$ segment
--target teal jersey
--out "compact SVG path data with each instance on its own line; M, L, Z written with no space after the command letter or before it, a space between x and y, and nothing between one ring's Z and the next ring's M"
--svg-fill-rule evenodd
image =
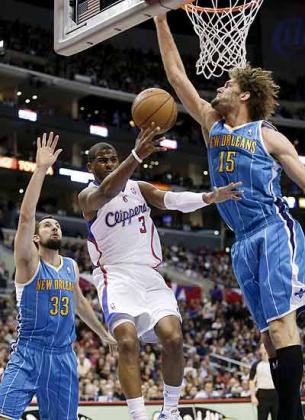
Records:
M237 239L255 230L271 224L278 220L283 220L281 214L288 212L288 207L282 196L280 185L280 180L282 168L268 152L265 147L262 135L262 126L275 129L271 124L265 121L255 121L233 128L226 125L223 119L213 125L209 133L208 146L208 156L210 176L212 185L218 187L224 186L231 182L243 181L242 188L244 193L240 201L229 200L217 205L219 211L223 219L234 232Z
M61 263L59 267L55 267L40 259L37 269L32 279L24 285L16 284L17 305L19 310L18 321L19 320L17 345L19 341L27 342L31 342L40 346L54 348L64 347L71 344L76 339L75 328L75 313L74 308L73 293L77 279L76 270L76 263L71 258L61 257Z

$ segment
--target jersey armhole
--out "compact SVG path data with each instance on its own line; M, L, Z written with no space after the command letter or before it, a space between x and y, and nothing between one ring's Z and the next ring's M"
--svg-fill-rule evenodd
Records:
M77 281L79 276L78 275L79 272L78 268L77 263L74 259L69 257L64 257L67 259L71 261L72 263L73 269L75 280L76 283Z
M35 271L33 275L28 281L24 283L20 283L16 282L16 279L14 282L15 286L22 287L26 286L32 283L34 280L39 270L41 265L41 262L40 257L39 259L36 270Z
M265 120L261 120L259 123L259 135L262 146L266 154L277 166L281 166L278 162L268 151L266 147L266 145L263 136L262 127L263 129L263 124L266 123L266 121ZM266 128L273 128L277 131L275 127L267 122L268 127Z
M212 124L212 125L209 131L208 132L209 138L211 134L211 132L220 121L223 121L220 119L216 121Z

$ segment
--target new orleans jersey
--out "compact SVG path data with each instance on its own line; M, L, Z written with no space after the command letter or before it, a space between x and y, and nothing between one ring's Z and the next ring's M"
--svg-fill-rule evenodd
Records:
M262 134L262 126L275 129L268 123L263 121L251 122L232 129L221 120L215 123L210 132L208 143L208 156L212 184L218 187L233 182L242 181L244 193L240 201L229 200L223 203L218 204L218 208L224 220L234 232L237 240L231 248L232 263L235 275L245 298L248 307L258 327L262 331L267 330L270 322L302 307L305 303L304 287L305 283L305 239L300 224L289 215L288 207L281 194L280 183L281 167L267 151Z
M251 122L232 129L224 123L223 119L214 124L210 131L208 142L208 151L209 167L212 185L218 187L226 185L231 182L242 181L243 196L240 201L229 200L217 205L222 218L235 233L237 238L255 229L259 229L272 223L277 219L280 220L280 215L288 211L288 207L282 197L280 186L281 167L266 150L262 134L262 126L273 128L268 122L263 121Z
M75 263L71 258L61 257L61 263L59 267L55 267L40 259L36 272L33 277L27 284L23 285L16 284L17 303L19 311L18 341L31 342L38 345L52 348L68 346L75 340L75 322L73 298L73 293L76 280L75 267Z
M162 254L160 240L153 222L150 216L150 209L142 195L139 187L136 181L129 180L123 190L114 198L99 209L96 216L92 221L88 222L89 233L88 240L88 248L92 263L96 266L123 264L139 264L154 267L158 266L162 261ZM93 183L89 185L98 188L97 184Z

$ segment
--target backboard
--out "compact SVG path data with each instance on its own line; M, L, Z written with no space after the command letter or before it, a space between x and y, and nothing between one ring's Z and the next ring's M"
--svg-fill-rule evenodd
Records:
M82 51L122 32L169 9L175 9L181 4L182 0L75 0L54 0L54 48L57 53L68 56Z

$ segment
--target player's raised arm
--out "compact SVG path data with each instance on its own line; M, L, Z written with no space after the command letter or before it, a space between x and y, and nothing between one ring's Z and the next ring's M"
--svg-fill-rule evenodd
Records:
M33 242L33 238L35 229L35 217L37 204L40 196L41 190L47 171L56 161L62 149L55 150L59 138L51 132L48 136L45 132L42 137L37 139L36 167L34 172L28 185L21 205L18 225L15 239L14 254L16 266L16 277L18 277L18 282L26 282L33 275L37 265L38 255L36 248Z
M142 129L136 141L135 146L129 156L110 173L106 171L107 167L107 161L103 162L105 157L97 155L92 163L89 163L89 170L92 165L94 165L98 168L97 172L107 174L103 179L97 180L100 184L98 188L88 187L81 191L78 197L80 207L86 218L90 218L91 214L99 209L105 204L118 195L139 164L144 159L151 155L152 153L161 151L166 149L159 146L157 141L153 140L160 130L153 122L152 126L145 130Z
M269 153L280 162L285 172L291 180L297 184L304 193L305 191L305 168L304 164L300 161L299 157L295 148L285 136L279 132L269 128L263 128L262 131L264 139L265 144Z
M163 191L146 182L138 182L141 192L148 203L160 209L177 210L186 213L193 212L210 204L223 202L230 199L237 200L241 198L243 191L238 189L241 186L242 182L231 183L224 187L216 188L212 191L207 193L181 192L177 192Z
M208 102L201 98L186 74L184 66L167 22L166 14L154 18L156 26L159 46L164 67L169 83L171 84L182 103L186 109L190 114L205 130L209 130L213 123L221 118Z

